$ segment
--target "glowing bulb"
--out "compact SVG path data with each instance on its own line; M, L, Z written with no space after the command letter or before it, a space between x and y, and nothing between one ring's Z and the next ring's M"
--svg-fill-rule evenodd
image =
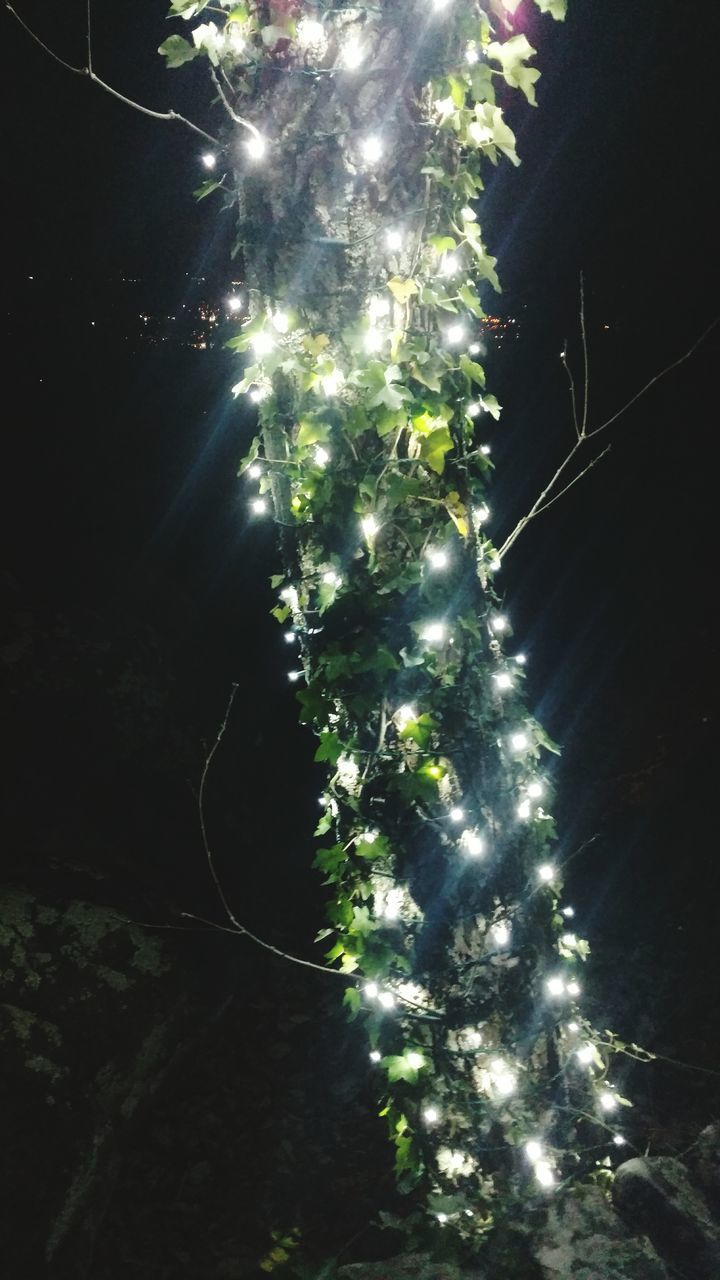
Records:
M513 683L512 678L509 673L505 672L495 673L494 678L499 689L507 689L511 688Z
M442 569L446 568L449 562L449 558L447 554L444 550L431 550L427 553L427 557L431 565L434 569Z
M613 1144L619 1147L626 1145L626 1139L620 1134L615 1134L613 1137Z
M248 469L247 473L249 477L253 479L257 479L262 475L262 469L257 463L253 463Z
M426 1124L431 1125L438 1123L440 1116L439 1109L433 1106L427 1106L422 1113L422 1118Z
M567 993L573 997L579 996L581 992L581 988L578 982L574 980L567 984Z
M464 812L461 808L457 807L453 807L449 812L449 817L451 821L455 822L459 822L463 821L464 817Z
M572 1021L567 1024L567 1029L572 1033L576 1033L580 1030L579 1025L576 1021Z
M342 60L345 66L349 70L355 70L361 65L365 58L365 50L359 41L356 36L350 36L343 46L342 53Z
M618 1104L617 1100L613 1094L607 1091L605 1091L599 1095L599 1103L603 1111L609 1112L615 1110Z
M379 996L379 1002L383 1008L388 1009L393 1008L395 1004L394 996L389 992L382 992Z
M516 1081L515 1077L503 1063L498 1070L496 1063L496 1068L494 1072L494 1083L497 1090L502 1096L509 1096L515 1091L516 1085Z
M501 561L499 557L495 556L490 562L488 566L491 572L498 572L501 567Z
M365 349L370 353L377 352L382 346L385 335L375 327L369 329L365 335L364 340Z
M451 326L450 326L446 332L446 339L449 345L456 346L460 345L462 343L465 336L465 327L461 324L456 324Z
M372 319L384 318L388 316L390 311L390 304L388 299L384 297L376 297L371 298L368 308L368 313Z
M440 11L446 8L450 2L450 0L432 0L432 5L434 10Z
M276 311L272 316L272 323L277 332L281 334L287 334L289 327L289 318L286 312Z
M301 48L307 49L314 45L320 44L324 42L325 36L324 28L321 22L314 19L305 17L301 19L297 27L297 41Z
M528 795L532 798L538 798L543 795L544 788L542 783L538 781L534 781L528 785L527 790Z
M550 864L542 864L538 869L538 878L544 883L548 883L554 879L556 874L554 866Z
M242 300L236 296L230 296L227 301L227 307L229 311L236 312L240 310L242 306Z
M250 390L249 395L250 400L254 403L259 403L265 399L266 399L269 394L268 388L264 386L255 386Z
M374 844L378 837L378 832L374 830L367 830L362 833L361 838L363 842L371 845Z
M232 23L227 34L227 38L230 50L235 53L239 54L244 50L246 42L239 29L236 23Z
M321 379L321 385L324 392L327 396L334 396L338 391L343 381L343 376L340 370L335 369Z
M506 922L502 921L496 924L493 928L493 934L496 944L501 947L505 947L509 944L511 936L511 931L509 926Z
M529 744L529 740L526 734L522 732L518 732L510 736L510 740L512 748L517 751L522 751L528 748Z
M393 251L398 251L402 248L403 242L403 233L399 230L395 229L391 229L386 232L385 238L387 247Z
M494 633L501 633L507 630L509 625L508 620L504 615L496 615L491 621L490 626Z
M403 904L404 895L402 889L396 887L389 890L387 894L383 914L386 919L393 921L399 918Z
M518 665L522 666L526 664L527 660L525 653L520 653L515 655L514 660Z
M251 343L257 355L261 356L267 354L274 349L275 343L272 335L263 330L252 337Z
M381 139L376 135L372 135L362 140L360 146L361 154L366 163L371 165L376 163L381 159L383 152L383 145Z
M521 801L517 808L517 816L521 819L525 820L530 818L532 812L530 803L528 799Z
M537 1141L534 1140L527 1143L525 1147L525 1152L529 1160L534 1163L543 1158L543 1149L541 1144Z
M425 1059L421 1053L414 1051L410 1051L406 1056L406 1060L410 1068L414 1070L419 1070L424 1065Z
M472 401L466 407L466 414L470 417L477 417L481 410L481 404L477 401Z
M414 721L418 718L416 710L411 704L404 704L395 712L395 719L401 732L409 723Z
M459 269L460 264L457 256L453 254L446 254L441 258L440 267L440 273L445 276L453 276Z
M482 349L481 344L477 342L474 342L469 346L468 350L471 355L476 355L481 353Z
M567 947L572 948L577 945L577 939L575 934L571 933L567 933L562 935L560 940L563 945Z
M489 456L491 452L491 446L485 444L480 447L480 453L484 456Z
M444 1225L448 1220L448 1216L445 1212L440 1212L436 1215L438 1223Z
M361 518L361 526L364 536L369 540L375 537L379 530L380 526L375 516L371 513Z
M294 631L287 631L284 635L285 642L289 644L294 643L296 639L296 635Z
M562 909L562 914L567 918L573 918L575 914L575 909L571 906L567 906Z
M291 586L285 586L279 593L281 598L292 604L297 604L297 592L295 588Z
M321 446L318 446L313 453L315 464L321 467L324 467L330 459L330 453Z
M421 634L421 638L427 643L435 644L436 643L442 643L446 636L446 627L441 622L428 624Z
M473 512L474 518L477 524L481 525L487 522L490 517L490 511L487 505L483 503L479 508L475 508Z
M552 977L546 981L546 988L549 994L553 996L560 996L564 994L565 990L565 984L562 978L558 977Z
M382 1054L377 1050L372 1050L369 1054L370 1061L374 1063L380 1063Z
M379 995L379 989L376 983L370 982L364 986L364 993L367 999L376 999Z
M535 1175L541 1186L547 1187L555 1184L555 1176L551 1166L547 1161L539 1161L535 1167Z
M263 515L267 513L267 502L261 498L256 498L251 504L251 511L256 515Z
M479 60L479 54L476 48L470 45L466 50L465 55L465 59L470 65L476 64Z
M206 169L211 170L215 168L217 161L216 156L212 153L206 152L201 157L201 162Z
M579 1061L584 1065L588 1065L592 1063L594 1059L594 1050L592 1045L587 1044L578 1049L576 1055Z
M295 670L288 673L288 678L292 683L296 682L300 679L303 674L303 672L299 670Z
M322 582L331 586L339 586L341 582L341 578L336 571L331 569L323 573L322 578Z
M477 216L474 210L470 206L466 206L461 209L460 214L463 221L477 221Z
M258 133L254 133L245 143L246 150L251 159L258 160L265 155L267 147L267 143L264 137Z
M479 856L485 851L485 844L482 838L475 830L468 829L463 832L460 838L460 842L466 852L471 856Z

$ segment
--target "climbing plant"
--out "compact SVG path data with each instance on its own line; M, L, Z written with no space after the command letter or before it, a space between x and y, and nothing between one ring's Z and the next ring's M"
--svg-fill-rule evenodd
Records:
M253 517L276 519L282 560L274 612L292 652L302 720L318 732L317 760L328 764L315 860L328 892L327 964L347 977L345 1004L367 1029L368 1061L393 1143L400 1188L415 1190L429 1225L477 1242L499 1218L539 1204L564 1181L609 1160L624 1105L609 1069L618 1041L593 1030L583 1012L582 970L589 946L570 929L555 846L547 755L558 751L523 701L524 665L496 585L502 559L492 540L491 459L482 428L502 410L487 386L479 339L488 295L501 286L480 225L487 166L520 162L502 104L513 89L536 106L535 52L522 28L520 0L387 0L370 5L173 0L171 13L185 24L160 46L170 68L205 59L222 125L198 199L215 193L235 210L248 305L238 305L237 333L228 344L244 361L234 392L256 403L260 429L240 469L258 488L248 501ZM534 0L540 10L562 21L567 0Z

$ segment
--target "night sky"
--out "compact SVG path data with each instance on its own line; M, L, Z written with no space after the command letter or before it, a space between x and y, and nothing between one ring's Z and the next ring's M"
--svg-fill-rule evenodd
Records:
M179 315L204 299L222 302L238 269L229 262L233 216L190 195L203 179L196 140L179 125L148 121L56 65L5 15L3 42L12 109L5 113L5 172L10 208L3 267L6 303L2 593L9 764L6 773L3 880L54 895L89 892L83 867L103 876L92 892L109 906L160 921L183 909L214 911L197 829L193 789L234 680L239 696L211 787L213 839L241 919L272 939L308 953L322 914L322 892L310 867L322 769L312 764L313 738L298 726L280 627L270 618L269 575L278 569L271 526L248 520L247 485L234 474L254 427L251 412L228 396L238 368L222 347L224 325L207 351L179 339ZM720 1017L711 996L718 979L716 580L716 381L720 335L717 329L689 361L654 388L607 433L610 455L521 537L499 576L516 636L527 653L530 708L564 749L556 770L560 848L581 934L590 938L600 1020L684 1063L712 1069L720 1059ZM517 336L489 349L485 367L505 413L489 434L496 465L493 535L499 544L551 473L573 433L559 352L565 343L579 370L578 281L584 272L591 367L591 417L597 425L693 343L719 313L715 185L717 13L699 0L572 0L565 25L529 20L541 70L538 109L512 107L522 167L501 166L489 183L481 219L505 289L491 309L516 320ZM203 122L207 97L194 69L167 74L155 50L168 33L163 3L97 6L95 57L97 72L123 92L161 110L172 106ZM671 1129L674 1107L699 1125L719 1111L716 1079L669 1066L645 1090ZM84 3L47 7L25 0L19 11L65 59L82 63ZM140 332L139 314L153 316L153 342Z

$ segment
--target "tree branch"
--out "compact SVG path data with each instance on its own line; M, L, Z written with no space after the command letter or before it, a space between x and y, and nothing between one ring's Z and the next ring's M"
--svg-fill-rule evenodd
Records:
M6 7L31 38L44 52L65 69L74 74L83 76L125 105L145 115L158 120L179 122L214 145L219 145L218 140L184 116L172 109L166 112L159 112L149 108L124 95L98 77L92 69L89 27L88 31L88 65L84 67L76 67L68 63L58 55L35 33L6 0Z

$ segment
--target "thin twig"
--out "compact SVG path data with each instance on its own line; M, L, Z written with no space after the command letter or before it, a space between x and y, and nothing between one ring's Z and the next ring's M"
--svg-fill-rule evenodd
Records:
M538 515L545 511L563 496L599 462L612 448L612 444L609 444L594 458L566 485L543 505L536 510L535 514Z
M91 33L91 0L87 0L87 63L88 73L92 76L92 56Z
M184 116L172 109L166 112L159 112L149 108L122 94L97 76L90 65L83 67L74 67L58 55L35 33L6 0L6 7L35 43L50 57L71 73L85 77L109 94L129 107L154 119L168 121L177 121L216 146L220 145L218 140Z

